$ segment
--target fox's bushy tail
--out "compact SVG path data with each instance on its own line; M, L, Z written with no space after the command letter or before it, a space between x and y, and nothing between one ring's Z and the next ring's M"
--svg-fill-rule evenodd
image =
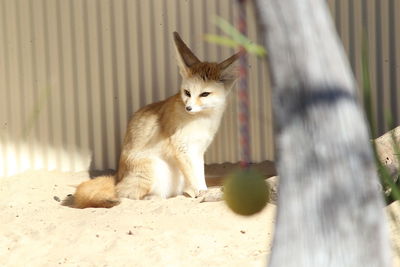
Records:
M115 184L115 180L113 176L104 176L86 181L82 183L78 186L71 202L72 202L70 206L74 208L87 208L91 207L98 208L110 208L119 204L120 201L117 195Z

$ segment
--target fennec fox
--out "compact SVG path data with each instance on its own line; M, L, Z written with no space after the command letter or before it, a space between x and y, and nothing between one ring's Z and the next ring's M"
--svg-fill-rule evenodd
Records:
M178 33L174 32L174 38L178 65L182 79L181 87L179 92L163 101L145 106L136 112L129 121L120 158L118 171L116 175L96 178L85 182L79 185L74 195L74 202L72 206L77 208L96 207L111 207L118 204L120 197L135 199L142 199L149 196L156 196L164 198L185 194L191 197L196 197L201 192L207 190L204 172L204 153L212 141L220 123L226 104L226 98L236 79L235 74L231 67L232 63L239 57L238 53L219 63L201 62L183 42Z

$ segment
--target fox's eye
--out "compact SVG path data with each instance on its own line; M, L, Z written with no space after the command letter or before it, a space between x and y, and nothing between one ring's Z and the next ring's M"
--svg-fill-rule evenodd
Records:
M210 93L210 92L204 92L200 94L200 97L206 97L211 94Z
M187 97L191 97L191 95L189 91L188 90L184 90L184 92Z

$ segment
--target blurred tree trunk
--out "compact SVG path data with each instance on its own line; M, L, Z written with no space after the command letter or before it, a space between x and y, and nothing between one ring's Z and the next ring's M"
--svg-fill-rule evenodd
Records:
M383 200L376 187L377 175L366 122L365 118L356 98L356 85L342 47L336 33L325 1L317 0L256 0L259 22L264 32L273 83L273 108L276 134L277 160L277 169L280 179L276 228L270 260L270 267L308 267L347 266L351 267L372 266L380 267L389 266L390 249L383 209Z

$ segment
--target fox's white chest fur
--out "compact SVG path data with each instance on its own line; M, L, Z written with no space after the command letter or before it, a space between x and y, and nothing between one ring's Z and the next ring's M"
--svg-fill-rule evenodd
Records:
M216 132L219 127L223 110L219 110L210 116L197 118L185 124L182 128L177 134L182 136L181 137L187 144L188 149L190 152L204 154L204 153L212 141L214 137Z
M204 154L213 139L221 121L221 117L223 112L223 108L208 116L197 117L194 114L193 119L184 123L176 132L172 138L178 139L178 146L179 152L185 155L188 159L187 164L189 164L192 171L196 184L196 189L200 191L207 190L204 171ZM183 173L180 169L175 159L167 155L166 150L162 150L160 157L154 158L155 162L154 168L156 180L149 195L157 195L166 198L178 195L183 194L187 185Z

